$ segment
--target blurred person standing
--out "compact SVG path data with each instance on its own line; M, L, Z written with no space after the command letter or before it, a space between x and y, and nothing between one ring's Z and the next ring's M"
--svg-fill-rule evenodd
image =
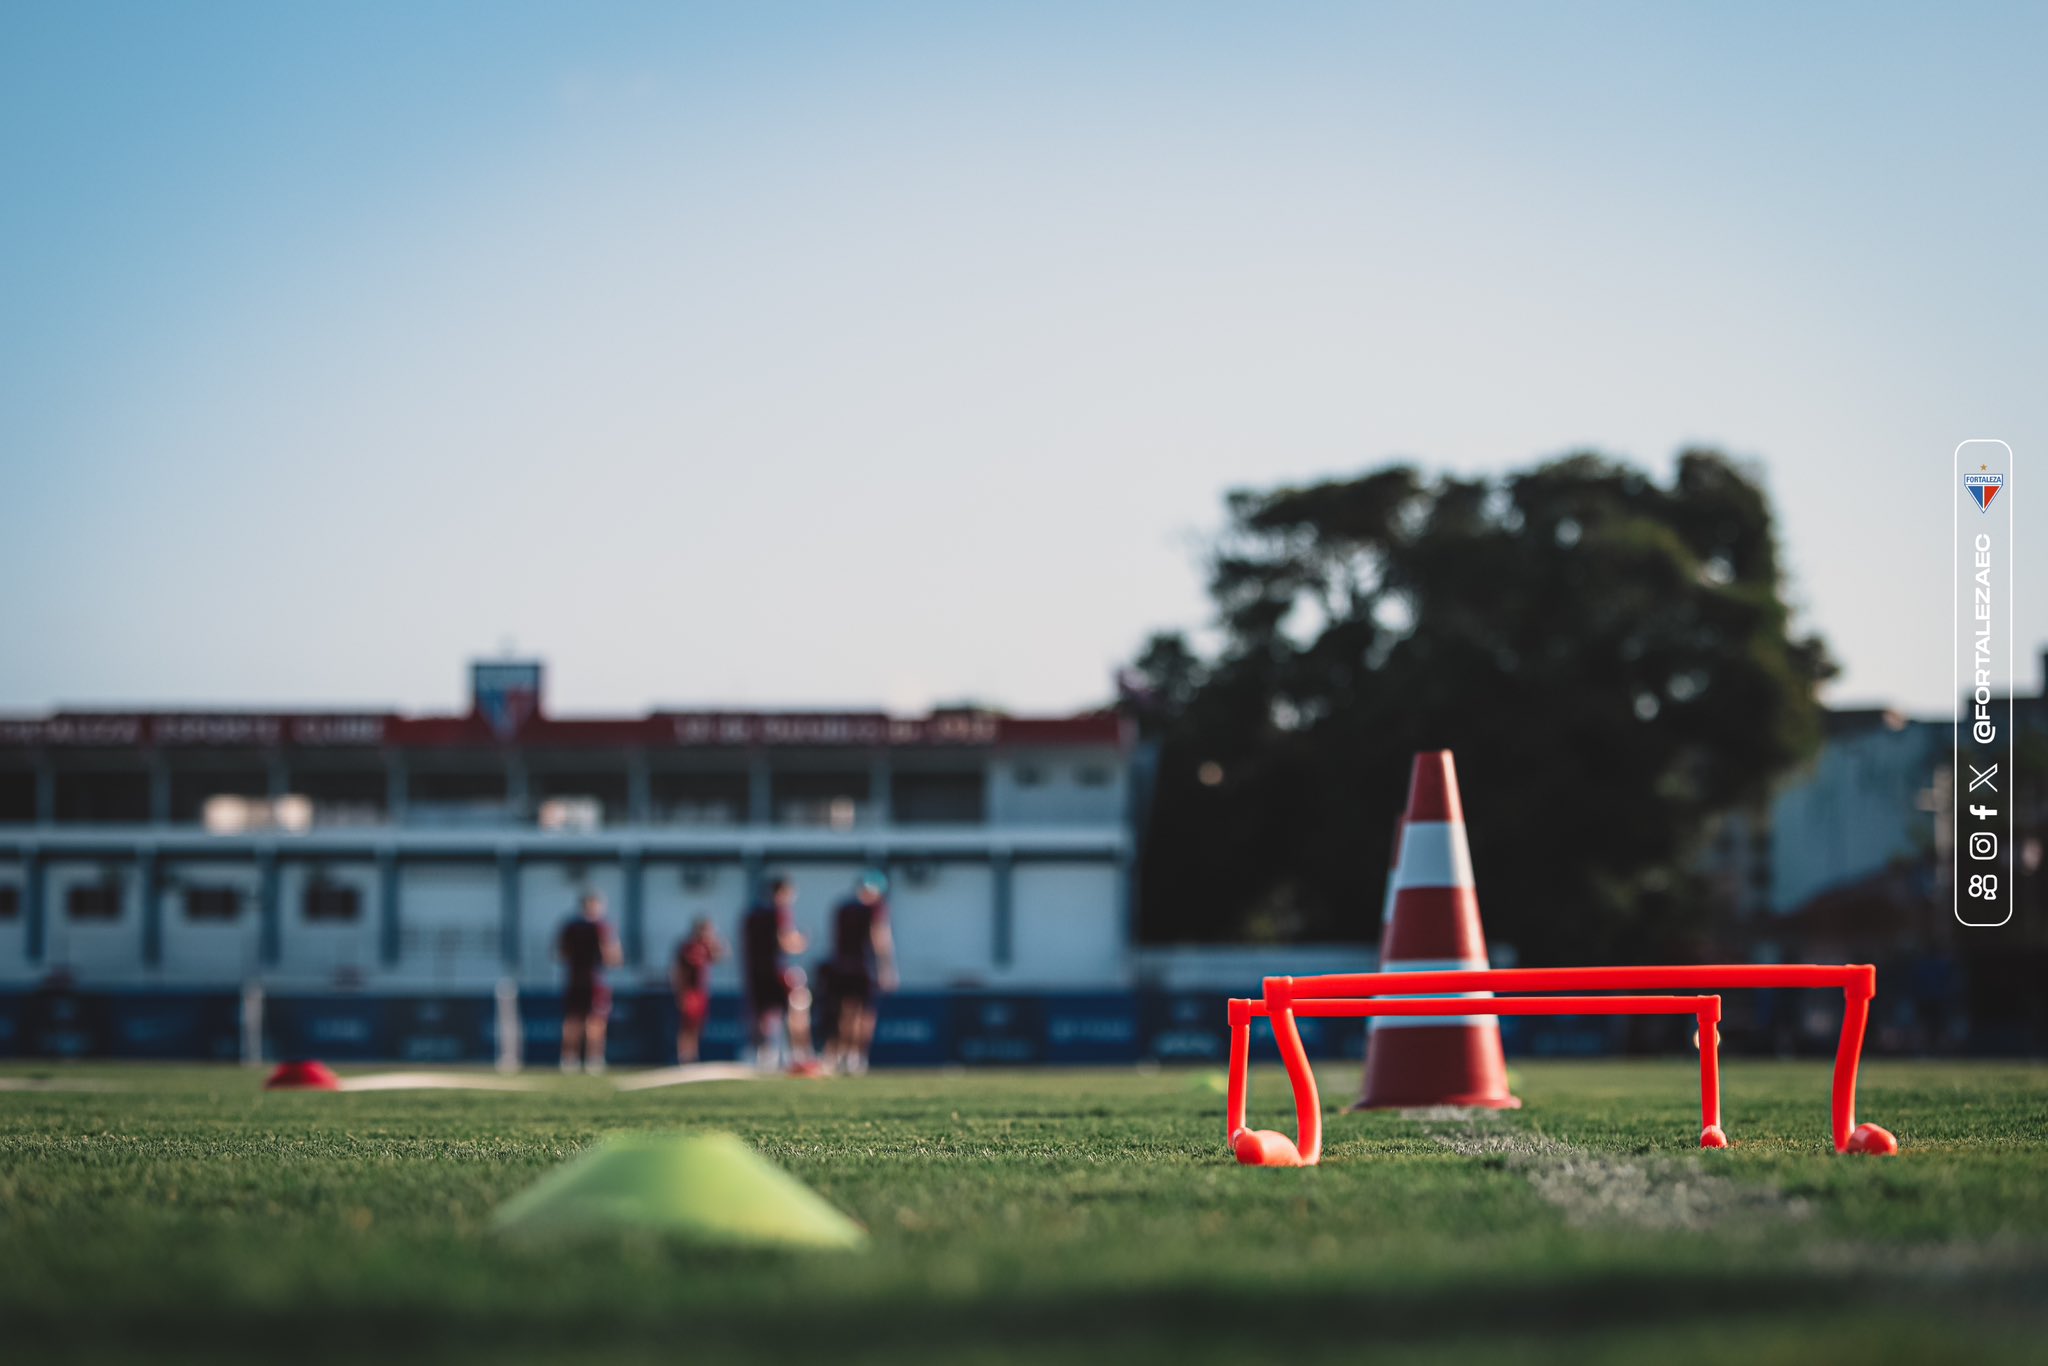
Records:
M784 963L784 955L803 952L808 940L794 925L795 886L787 876L778 875L767 880L765 898L744 915L740 935L749 1024L749 1040L756 1068L775 1071L781 1062L794 1069L813 1067L809 1023L810 996L802 970Z
M887 876L876 869L862 874L852 893L835 908L833 924L833 951L827 970L829 991L836 1004L836 1030L826 1058L828 1067L854 1076L867 1072L876 1018L875 995L896 990L895 955L886 902Z
M607 1023L612 997L603 975L604 968L620 966L623 957L616 937L605 918L605 901L596 892L584 892L578 912L563 925L556 938L555 956L567 969L562 1028L561 1069L568 1074L580 1069L595 1073L604 1072Z
M709 974L712 964L723 959L725 948L708 918L698 916L684 939L678 944L671 967L670 978L678 1009L679 1019L676 1045L678 1062L685 1064L698 1062L702 1034L709 1007Z

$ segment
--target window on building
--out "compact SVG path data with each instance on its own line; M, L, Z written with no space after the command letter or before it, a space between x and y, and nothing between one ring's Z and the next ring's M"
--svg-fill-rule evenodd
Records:
M416 802L504 802L508 795L507 775L500 769L493 767L486 769L445 769L422 768L413 770L408 775L409 795Z
M738 772L690 772L657 770L649 777L653 819L665 823L691 825L730 825L742 823L747 819L749 796L748 775Z
M599 829L603 824L605 805L599 797L585 795L566 795L546 798L540 802L536 815L536 823L541 829L551 831L587 831Z
M151 819L150 777L142 770L81 770L57 773L55 779L56 819L68 823L145 823Z
M210 806L222 798L258 803L267 798L270 788L269 774L263 766L250 765L230 768L173 768L169 782L171 819L178 823L196 823L207 820Z
M1014 769L1014 779L1017 786L1029 788L1041 786L1045 780L1044 769L1034 764L1021 764Z
M977 771L900 772L893 775L891 785L891 817L897 823L918 824L978 824L985 821L985 786L983 775Z
M1076 780L1081 787L1100 788L1110 786L1114 778L1112 771L1105 765L1083 765L1076 772Z
M776 773L772 780L774 818L778 824L848 830L858 823L870 799L869 775L864 772L812 772Z
M408 820L421 824L446 825L475 825L502 822L510 815L508 777L502 769L431 769L413 769L408 775Z
M65 898L66 918L75 921L109 921L119 919L122 911L123 891L120 881L109 879L100 882L74 884L67 889Z
M15 885L0 885L0 921L17 919L21 912L21 889Z
M305 921L321 923L346 923L358 921L362 913L362 897L359 887L317 876L305 886L302 901L302 916Z
M36 821L36 773L30 769L0 769L0 823L24 824Z
M192 921L225 922L238 918L242 911L244 896L242 888L220 885L187 885L182 890L183 907L186 919Z
M313 822L313 805L309 799L300 794L288 794L276 798L246 797L229 794L221 794L208 798L202 810L202 822L209 833L230 835L258 831L278 831L300 833L310 828Z
M383 766L359 763L352 767L313 766L294 763L290 775L290 789L311 803L311 824L317 827L359 826L382 824L388 817L389 777Z
M593 828L603 824L607 817L615 822L626 819L631 805L628 776L622 760L616 769L583 769L576 771L552 771L542 767L535 767L529 775L529 789L536 803L536 815L546 828L564 828L560 826L546 826L550 802L572 803L577 820L588 820L572 828Z

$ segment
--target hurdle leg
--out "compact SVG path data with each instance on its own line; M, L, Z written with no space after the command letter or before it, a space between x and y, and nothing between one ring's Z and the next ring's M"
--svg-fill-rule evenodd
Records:
M1888 1131L1875 1124L1858 1125L1855 1120L1855 1094L1861 1049L1866 1031L1871 996L1852 987L1845 990L1845 1008L1835 1067L1832 1098L1832 1135L1836 1151L1878 1155L1897 1155L1897 1139Z
M1230 999L1227 1007L1230 1033L1227 1090L1226 1144L1234 1149L1238 1135L1247 1129L1249 1023L1250 1019L1250 1001L1241 999Z
M1272 1013L1272 1022L1277 1043L1293 1089L1297 1112L1297 1146L1301 1165L1315 1165L1319 1162L1322 1138L1320 1099L1314 1075L1298 1029L1292 1008Z
M1321 1141L1320 1100L1292 1010L1284 1008L1267 1010L1296 1101L1299 1141L1275 1130L1250 1129L1246 1117L1246 1091L1248 1087L1248 1035L1253 1003L1232 1001L1232 1068L1228 1103L1231 1150L1242 1165L1293 1167L1314 1165L1319 1161Z
M1702 1005L1697 1015L1702 1121L1701 1148L1727 1148L1728 1141L1721 1125L1720 1092L1718 1058L1720 997L1708 997L1709 1004Z

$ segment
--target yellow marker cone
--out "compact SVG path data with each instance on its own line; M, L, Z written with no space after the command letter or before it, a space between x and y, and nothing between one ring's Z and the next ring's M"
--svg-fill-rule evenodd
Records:
M492 1219L496 1230L517 1235L641 1231L730 1246L854 1249L866 1245L866 1230L731 1134L696 1135L630 1135L614 1137L591 1148L501 1205Z

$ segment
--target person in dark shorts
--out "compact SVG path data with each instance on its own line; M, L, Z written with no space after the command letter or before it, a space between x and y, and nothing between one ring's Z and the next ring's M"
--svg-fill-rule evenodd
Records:
M679 1063L695 1063L699 1057L701 1039L709 1004L709 977L711 965L724 957L724 946L707 918L699 917L693 924L688 934L677 946L670 975L678 1010L677 1056Z
M873 869L860 877L852 894L836 907L833 920L833 953L827 969L827 987L836 1004L836 1030L827 1060L828 1067L854 1076L867 1071L876 1016L875 999L878 991L894 991L896 984L893 943L886 903L887 877Z
M788 877L778 875L767 881L765 899L744 914L741 933L742 969L746 986L749 1038L756 1067L774 1071L783 1059L782 1041L787 1041L787 1063L793 1070L812 1066L809 1021L810 997L802 971L783 962L784 955L803 952L808 940L794 926L795 886Z
M604 1070L606 1030L611 998L603 976L604 968L620 966L623 957L616 937L605 919L605 900L593 891L583 894L578 913L564 924L556 938L555 956L567 969L562 1028L561 1068L565 1073L583 1069L598 1074Z

